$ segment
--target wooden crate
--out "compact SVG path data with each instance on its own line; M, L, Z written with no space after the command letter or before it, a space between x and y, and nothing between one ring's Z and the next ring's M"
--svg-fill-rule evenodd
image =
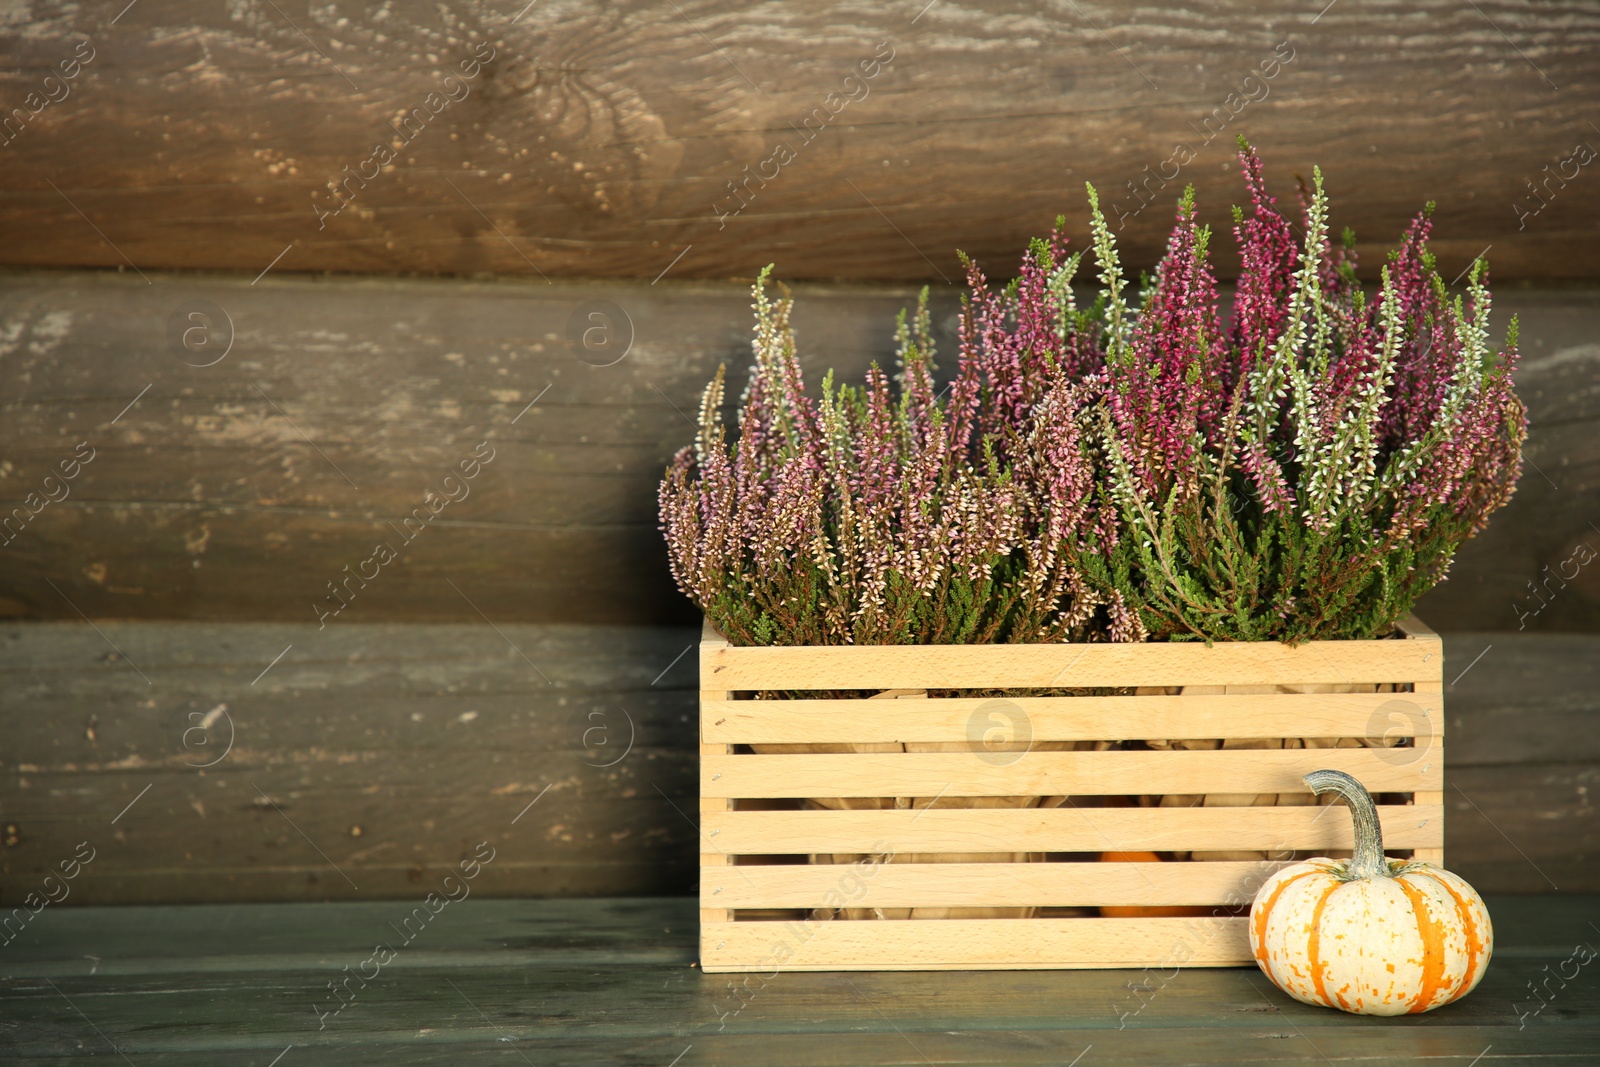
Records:
M1316 806L969 808L930 806L928 798L1304 792L1303 774L1324 766L1352 773L1376 794L1408 794L1410 803L1379 805L1386 845L1394 853L1443 862L1443 764L1442 647L1437 634L1408 617L1397 640L1312 642L1293 649L1276 643L825 647L736 647L707 626L701 644L701 967L706 971L1064 968L1249 964L1245 918L1225 909L1249 904L1256 886L1286 861L886 863L857 867L806 863L811 854L1097 853L1113 851L1336 850L1352 846L1351 823L1342 809ZM1386 692L1282 692L1265 694L1005 697L1039 742L1198 738L1411 737L1409 747L1176 751L1047 751L895 752L756 754L750 745L972 742L974 718L992 698L751 700L757 691L1294 686L1336 688L1354 683L1386 685ZM935 919L814 919L808 909L837 907L841 901L860 908L987 907L1207 906L1207 914L1191 917ZM773 810L775 798L922 797L911 810ZM776 919L774 909L807 909Z

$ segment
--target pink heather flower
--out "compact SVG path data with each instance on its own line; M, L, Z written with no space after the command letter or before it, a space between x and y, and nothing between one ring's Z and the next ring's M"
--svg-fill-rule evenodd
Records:
M1450 309L1433 286L1433 258L1425 246L1431 231L1431 211L1417 215L1391 259L1389 267L1406 339L1396 363L1393 387L1382 417L1382 439L1390 449L1420 436L1438 414L1449 379L1448 369L1456 356L1455 326Z
M755 361L742 397L738 438L730 447L720 421L721 375L707 390L695 447L676 456L660 488L661 515L674 579L730 637L741 641L847 643L941 639L1053 640L1082 630L1093 608L1077 601L1090 591L1066 566L1057 544L1081 523L1102 518L1091 511L1093 459L1077 444L1077 413L1092 393L1066 380L1062 367L1084 363L1094 346L1077 338L1075 321L1060 314L1063 239L1025 263L1026 284L1004 294L978 290L962 319L963 344L949 401L941 401L933 386L933 346L926 306L897 330L900 348L896 381L874 365L862 387L823 385L820 401L807 397L790 319L790 299L769 300L763 275L755 287ZM1017 480L1022 467L1041 475Z
M1267 454L1266 446L1260 442L1249 442L1240 453L1241 467L1250 478L1263 508L1269 512L1291 512L1295 502L1294 491L1289 485L1281 465Z
M1287 300L1299 265L1299 253L1292 226L1277 207L1275 199L1265 189L1261 162L1252 147L1241 147L1241 165L1254 210L1248 218L1236 210L1234 232L1240 248L1241 266L1235 299L1232 334L1240 365L1235 373L1246 370L1279 336L1285 324ZM1224 388L1231 388L1233 380L1224 380Z
M1206 441L1217 439L1225 406L1226 340L1219 323L1217 285L1205 257L1208 233L1197 226L1191 188L1180 205L1177 222L1125 354L1108 366L1108 403L1126 459L1144 493L1162 497L1175 481L1194 492L1195 457Z
M1474 269L1467 297L1451 299L1427 249L1428 212L1418 217L1391 259L1380 294L1368 302L1355 281L1353 252L1330 242L1320 171L1313 189L1303 188L1299 234L1265 188L1259 157L1245 144L1240 157L1252 210L1234 212L1242 266L1230 332L1220 337L1217 292L1205 258L1206 235L1186 194L1164 257L1139 308L1126 305L1114 241L1091 191L1105 318L1104 424L1097 475L1116 504L1120 530L1114 543L1092 519L1085 525L1109 563L1078 557L1099 582L1113 628L1127 629L1121 613L1136 612L1156 636L1314 636L1338 628L1347 612L1376 628L1393 619L1359 612L1401 611L1443 573L1454 548L1508 498L1518 474L1525 419L1510 387L1515 348L1495 356L1487 343L1488 291ZM1258 551L1268 554L1248 562L1235 556Z

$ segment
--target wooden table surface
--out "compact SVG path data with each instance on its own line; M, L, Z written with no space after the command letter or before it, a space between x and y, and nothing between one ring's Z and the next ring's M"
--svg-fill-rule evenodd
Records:
M409 912L404 902L46 908L0 954L0 1062L22 1067L85 1061L201 1067L403 1064L611 1064L638 1067L973 1064L1101 1065L1306 1063L1447 1064L1600 1063L1599 895L1491 897L1499 944L1484 981L1470 998L1420 1017L1384 1020L1307 1007L1274 989L1257 970L785 973L752 977L742 998L730 993L731 975L704 976L694 965L695 901L684 898L519 901L462 899L400 933ZM328 986L348 968L353 977L341 1011ZM368 963L378 942L395 949L388 963Z

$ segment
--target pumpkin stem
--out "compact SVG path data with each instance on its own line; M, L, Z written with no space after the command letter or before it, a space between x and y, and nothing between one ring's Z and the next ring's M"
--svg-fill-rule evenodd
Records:
M1325 769L1314 771L1304 776L1304 780L1316 795L1334 791L1349 808L1354 830L1354 852L1347 869L1351 878L1365 879L1389 876L1389 870L1384 854L1381 829L1376 806L1370 794L1355 777L1341 771Z

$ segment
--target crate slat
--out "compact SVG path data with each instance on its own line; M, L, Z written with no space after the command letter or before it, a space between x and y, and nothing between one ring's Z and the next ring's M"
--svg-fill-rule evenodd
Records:
M1300 807L1118 808L738 811L702 813L702 828L716 847L731 855L841 853L1093 852L1135 850L1350 849L1353 843L1350 819L1341 806ZM1442 846L1443 807L1435 805L1379 806L1385 845L1395 849Z
M702 760L702 794L728 798L1065 796L1227 793L1295 793L1304 791L1304 775L1321 767L1346 771L1376 793L1442 789L1442 760L1413 759L1411 749L1316 749L1067 752L847 753L835 754L705 755Z
M707 701L703 707L703 740L726 743L823 743L956 742L972 740L974 727L981 733L987 722L999 723L997 701L1025 714L1034 741L1188 738L1361 737L1378 725L1377 737L1396 724L1387 715L1392 704L1426 733L1425 717L1439 734L1443 733L1440 696L1408 693L1284 694L1221 695L944 698L909 702L859 699L745 700Z
M731 922L706 928L700 966L707 972L758 971L762 972L855 969L907 970L1051 968L1055 967L1226 966L1251 962L1245 917L1191 918L802 921L790 922Z
M1018 863L795 865L722 867L702 870L701 904L732 908L1011 906L1065 907L1109 905L1248 905L1260 884L1290 861L1257 861L1100 863Z
M1296 683L1409 683L1437 677L1443 648L1437 636L1417 635L1406 639L1359 641L1319 641L1291 647L1275 643L1198 644L1176 643L932 646L763 647L712 645L702 646L702 684L735 691L770 690L1038 688L1088 686L1246 685Z

